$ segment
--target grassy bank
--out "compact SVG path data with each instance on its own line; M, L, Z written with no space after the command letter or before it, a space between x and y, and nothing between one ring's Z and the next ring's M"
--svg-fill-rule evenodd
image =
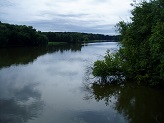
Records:
M67 42L48 42L48 46L61 45L67 44Z

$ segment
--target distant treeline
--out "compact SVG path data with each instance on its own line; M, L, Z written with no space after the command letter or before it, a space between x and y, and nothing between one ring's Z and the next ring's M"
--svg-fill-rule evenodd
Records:
M19 46L44 46L48 44L48 42L60 42L75 43L79 43L91 41L96 40L101 40L116 41L118 40L118 36L112 36L100 34L85 33L71 32L44 32L38 31L31 26L21 25L16 25L5 23L1 23L0 21L0 47L4 47Z
M43 34L45 34L49 41L50 42L63 42L74 43L87 42L97 40L105 40L112 41L116 41L118 40L118 36L112 36L100 34L85 33L73 32L43 32Z

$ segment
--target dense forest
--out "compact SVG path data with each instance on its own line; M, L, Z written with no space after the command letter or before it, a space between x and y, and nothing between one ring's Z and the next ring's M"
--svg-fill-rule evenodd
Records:
M34 46L47 45L48 43L48 38L39 31L35 31L37 30L32 27L33 26L18 25L14 25L5 23L1 23L0 21L0 47L13 46Z
M134 8L131 13L132 14L131 21L129 23L122 21L117 24L117 28L121 35L120 43L121 47L117 53L112 54L108 51L103 60L99 60L94 63L93 70L93 75L98 76L102 78L102 80L108 80L112 82L116 81L118 82L127 80L132 82L136 82L142 84L151 85L155 86L156 85L164 85L164 34L163 36L164 28L164 0L153 0L148 2L144 1L140 3L136 3L132 4Z
M45 46L49 43L47 42L60 42L75 43L79 43L91 41L96 40L105 40L116 41L118 40L118 36L112 36L100 34L90 34L86 33L70 32L44 32L38 31L31 26L21 25L16 25L4 23L0 22L0 47L20 46Z
M112 36L100 34L85 33L73 32L43 32L43 35L44 33L47 37L50 43L51 42L63 42L74 43L86 42L98 40L104 41L103 40L113 41L117 41L118 40L118 36Z

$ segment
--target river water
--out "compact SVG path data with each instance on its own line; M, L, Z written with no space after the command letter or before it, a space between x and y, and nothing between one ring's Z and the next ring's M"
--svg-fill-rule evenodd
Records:
M41 48L18 48L0 49L0 123L147 123L164 123L164 90L156 90L151 88L141 87L136 85L124 84L116 86L104 85L98 84L91 79L87 80L88 68L96 59L102 59L107 49L115 51L119 48L117 42L104 42L100 43L91 43L83 45L72 45Z

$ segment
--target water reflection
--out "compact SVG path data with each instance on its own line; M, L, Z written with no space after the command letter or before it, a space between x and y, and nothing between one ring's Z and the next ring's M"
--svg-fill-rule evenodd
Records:
M66 51L76 52L81 51L81 49L83 45L79 43L77 44L69 44L57 46L49 46L48 49L48 53L61 52L62 53Z
M61 52L62 54L65 51L69 51L74 52L81 51L82 45L80 44L69 44L65 45L57 46L41 47L25 47L21 48L23 47L15 48L4 48L0 49L0 68L12 66L10 65L17 65L21 64L25 65L26 64L31 63L38 58L38 57L47 53Z
M33 84L23 85L20 83L19 82L19 86L14 85L11 83L0 81L0 123L22 123L27 122L27 121L37 117L40 114L43 107L43 102L41 99L41 93L34 88L38 85L37 84Z
M128 122L131 123L142 123L146 122L151 123L160 123L164 122L164 117L163 119L164 111L164 105L163 107L164 102L163 97L164 91L155 90L151 88L143 87L135 85L129 84L115 85L96 83L98 82L96 82L87 85L85 84L86 91L88 92L86 96L85 97L86 100L93 99L93 98L97 101L104 101L105 105L114 104L113 107L116 110L126 119L128 119Z
M85 91L82 87L82 79L85 73L85 67L90 63L102 57L105 53L107 48L113 48L117 46L117 43L113 42L114 43L102 43L95 45L90 45L82 47L77 45L68 47L66 46L56 47L35 48L31 50L27 48L27 53L23 53L23 49L21 50L18 47L18 51L14 53L14 50L7 54L14 54L13 60L7 64L1 65L0 74L0 123L21 123L25 122L30 123L101 123L116 123L139 122L145 120L142 122L154 122L159 121L160 123L163 113L162 109L163 100L162 96L163 92L157 92L151 89L129 86L111 86L95 82L85 86ZM6 61L10 59L11 55L3 59L4 53L0 57L0 58ZM14 57L18 55L20 50L22 52L18 61ZM27 56L29 55L27 62L21 62ZM153 120L152 116L156 117L157 121ZM151 120L146 120L143 118L148 118L149 116ZM83 97L86 92L85 101ZM6 66L11 66L3 69ZM34 54L36 50L38 53Z
M34 61L39 55L43 55L45 53L45 49L43 48L36 48L38 47L34 48L36 47L32 48L28 48L25 47L21 48L10 48L4 49L6 48L0 49L0 68L6 67L10 66L14 64L16 65L21 64L27 64Z
M112 111L108 109L109 110L103 111L93 111L77 112L77 113L74 120L75 123L127 123L125 119L115 112L112 112Z

